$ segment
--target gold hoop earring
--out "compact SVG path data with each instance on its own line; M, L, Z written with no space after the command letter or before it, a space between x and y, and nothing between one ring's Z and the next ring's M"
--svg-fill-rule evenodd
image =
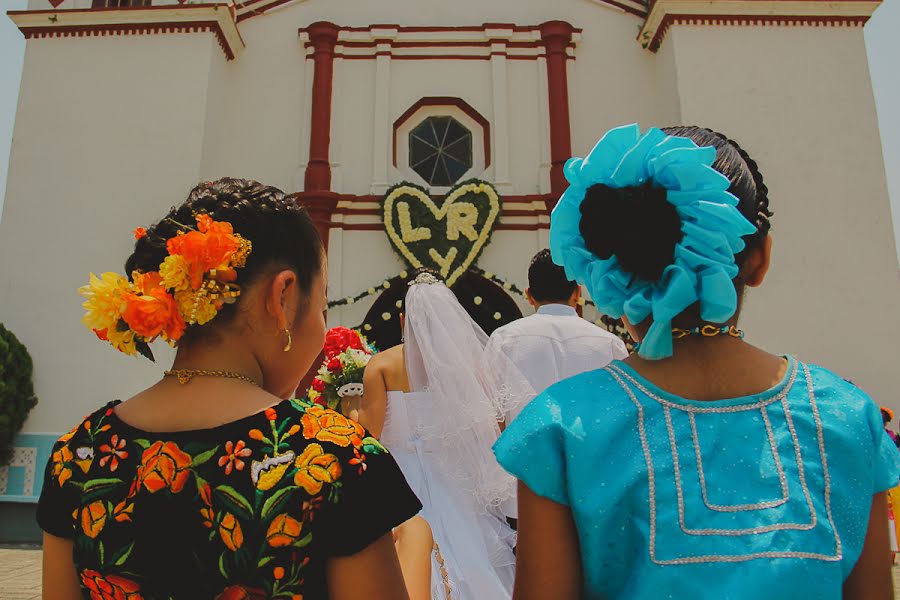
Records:
M291 350L292 346L292 336L289 329L285 328L284 332L287 336L287 342L283 349L284 352L288 352Z

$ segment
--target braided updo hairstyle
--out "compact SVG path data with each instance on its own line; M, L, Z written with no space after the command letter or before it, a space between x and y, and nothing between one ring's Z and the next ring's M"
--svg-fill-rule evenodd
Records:
M126 273L156 271L167 255L166 242L189 227L195 227L195 217L199 214L208 214L213 220L231 223L234 231L253 243L245 268L237 269L237 284L245 288L271 269L290 269L297 274L298 285L303 296L309 294L314 280L323 267L324 247L318 231L306 210L293 198L276 188L249 179L223 178L213 182L202 182L192 189L184 203L171 209L165 217L148 229L145 236L137 240L134 250L125 263ZM234 318L236 306L240 306L240 299L237 304L225 305L210 325L228 323ZM208 326L200 327L193 325L185 333L185 340L194 339L200 330L207 330Z
M612 188L599 183L588 188L581 209L580 231L589 250L601 258L607 259L615 255L625 270L642 280L655 281L661 277L665 268L674 262L675 247L683 238L681 220L674 206L667 201L665 189L654 186L652 181L640 186ZM756 228L756 232L745 237L746 249L736 257L737 265L742 265L748 250L761 244L769 232L772 213L769 209L768 189L756 163L737 143L718 132L694 126L663 127L665 134L692 139L700 147L709 146L716 147L717 155L712 167L731 181L728 191L738 198L738 209Z

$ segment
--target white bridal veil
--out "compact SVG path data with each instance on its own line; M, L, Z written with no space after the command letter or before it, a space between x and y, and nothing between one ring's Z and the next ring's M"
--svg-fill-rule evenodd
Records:
M452 292L441 281L426 273L417 277L410 285L405 304L405 359L411 392L428 392L429 402L421 407L422 437L428 439L443 470L484 509L496 509L514 497L515 480L499 466L491 449L500 432L498 422L513 408L521 408L536 395L526 379L501 351L492 347L486 334L465 311Z

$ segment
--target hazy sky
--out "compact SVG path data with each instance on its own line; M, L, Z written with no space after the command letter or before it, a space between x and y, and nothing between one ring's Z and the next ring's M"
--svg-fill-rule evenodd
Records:
M865 29L865 35L881 132L889 188L891 192L895 238L900 239L900 79L897 75L897 65L900 55L894 37L900 28L900 0L886 0L877 10ZM0 218L2 218L3 198L5 194L8 163L24 50L24 41L20 33L8 18L0 15ZM28 0L0 0L0 7L6 10L24 9ZM896 254L900 262L900 242Z

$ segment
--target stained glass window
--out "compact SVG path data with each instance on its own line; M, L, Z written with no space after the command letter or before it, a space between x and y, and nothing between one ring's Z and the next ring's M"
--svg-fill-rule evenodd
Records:
M409 163L411 168L432 186L445 187L455 184L473 165L472 135L467 128L451 116L433 116L425 119L409 133Z

